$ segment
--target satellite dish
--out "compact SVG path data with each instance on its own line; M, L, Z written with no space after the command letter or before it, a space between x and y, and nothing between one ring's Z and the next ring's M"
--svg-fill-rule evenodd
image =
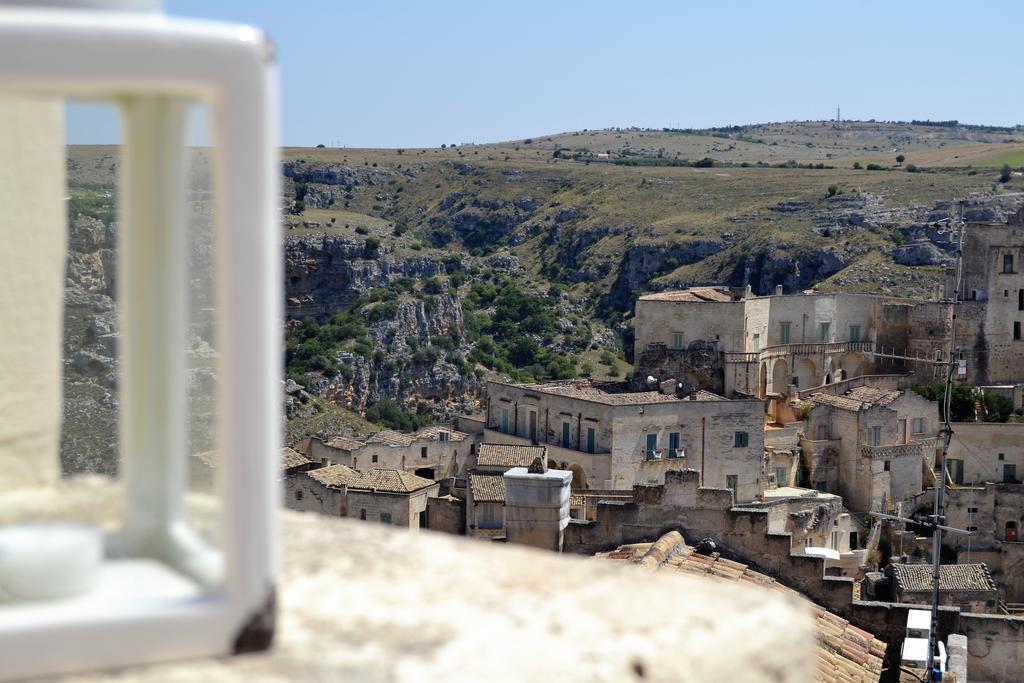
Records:
M646 380L648 384L652 384L656 383L656 379L654 377L649 375Z

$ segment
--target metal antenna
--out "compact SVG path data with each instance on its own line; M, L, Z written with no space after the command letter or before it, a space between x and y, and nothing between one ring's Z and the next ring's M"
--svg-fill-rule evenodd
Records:
M880 518L921 525L933 529L933 580L931 614L931 627L929 635L928 651L930 659L927 666L925 681L930 680L930 672L938 655L937 649L938 611L940 591L941 552L943 532L960 533L973 535L972 531L945 526L945 502L947 457L952 436L951 411L953 376L958 364L956 344L957 318L957 306L960 300L963 271L962 250L965 224L963 219L964 201L959 202L959 231L956 255L956 266L955 287L950 300L950 341L947 362L933 361L936 365L946 364L946 372L943 402L943 425L940 431L943 441L939 473L936 478L935 497L930 521L924 522L876 512L868 515ZM927 361L894 354L875 354L896 359Z
M950 328L950 340L943 406L944 410L942 431L943 442L940 475L936 484L933 518L934 531L933 538L933 584L931 614L931 629L929 635L929 656L933 658L938 655L937 651L938 608L940 592L940 580L941 552L945 518L945 500L947 459L949 447L953 433L951 421L951 411L952 389L954 370L957 365L956 337L957 327L957 306L960 299L963 265L962 251L964 232L964 205L962 200L959 204L959 232L956 256L956 275L954 292L950 304L951 323Z

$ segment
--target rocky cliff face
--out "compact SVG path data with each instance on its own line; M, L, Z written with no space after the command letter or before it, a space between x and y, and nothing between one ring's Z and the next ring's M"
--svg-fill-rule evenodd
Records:
M387 247L368 247L366 241L326 235L289 237L285 240L286 314L289 318L321 317L347 310L374 288L388 287L396 278L424 279L444 274L444 265L423 257L397 258L389 256Z

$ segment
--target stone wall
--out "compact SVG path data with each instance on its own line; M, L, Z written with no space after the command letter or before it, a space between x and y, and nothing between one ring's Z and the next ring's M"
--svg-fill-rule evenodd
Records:
M963 484L980 484L986 482L1003 482L1005 465L1014 465L1018 481L1024 474L1024 423L954 423L953 428L954 434L951 440L948 459L957 460L963 462ZM954 466L950 466L950 472L954 471Z
M699 389L725 395L724 372L718 343L698 340L690 343L683 349L674 349L664 343L652 343L645 347L637 347L635 354L635 374L641 378L652 376L659 380L673 379L682 385L679 389L683 394Z
M459 535L464 535L466 531L466 522L465 501L454 497L433 497L427 499L427 526L429 530Z

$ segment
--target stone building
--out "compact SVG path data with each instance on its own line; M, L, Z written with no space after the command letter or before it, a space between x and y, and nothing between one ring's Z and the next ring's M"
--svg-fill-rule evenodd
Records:
M505 538L505 518L506 486L503 474L514 468L527 468L539 457L543 463L547 461L547 449L541 446L481 443L472 461L467 479L466 500L466 534L472 537Z
M732 489L737 500L754 500L763 492L764 418L763 402L755 399L728 400L704 390L677 397L675 382L664 382L658 391L630 391L623 383L603 383L573 380L534 384L517 384L488 381L487 424L484 437L487 441L521 445L544 444L552 467L574 472L573 488L630 489L636 484L661 483L667 470L693 469L699 471L707 486Z
M877 345L906 347L907 323L902 319L890 321L890 308L914 304L913 300L863 294L811 293L783 294L780 287L770 296L753 296L750 291L705 287L643 295L637 299L635 324L636 334L634 361L639 375L689 377L730 396L734 392L763 398L788 394L789 386L805 389L874 372L873 354Z
M975 613L998 613L999 594L985 563L971 564L944 564L940 566L940 587L939 602L943 605L954 605ZM892 598L895 602L914 604L931 604L933 593L933 568L931 564L888 564L884 573L891 583Z
M816 489L840 494L849 508L858 511L894 510L896 502L911 498L922 490L924 468L932 465L938 425L936 404L910 391L861 386L840 395L822 392L811 396L800 445L804 479Z
M324 440L313 438L309 441L308 455L311 459L322 464L343 464L355 469L379 468L407 471L428 479L437 480L449 477L461 476L465 471L466 461L475 445L475 440L466 433L443 426L434 425L412 433L404 433L389 429L379 431L364 439L337 436Z
M982 484L986 482L1019 482L1024 474L1024 423L1004 423L970 422L972 423L953 423L953 433L947 460L947 466L950 478L956 484Z
M438 496L440 484L404 471L391 469L372 469L364 473L339 464L310 470L297 477L286 496L286 507L293 510L313 512L333 517L351 517L415 530L426 525L427 498Z
M977 222L966 225L963 248L963 274L959 295L963 302L958 317L958 345L967 361L967 379L976 385L1013 383L1024 379L1024 253L1024 208L1006 222ZM944 295L951 298L955 287L955 269L947 271ZM944 318L942 329L949 330Z

